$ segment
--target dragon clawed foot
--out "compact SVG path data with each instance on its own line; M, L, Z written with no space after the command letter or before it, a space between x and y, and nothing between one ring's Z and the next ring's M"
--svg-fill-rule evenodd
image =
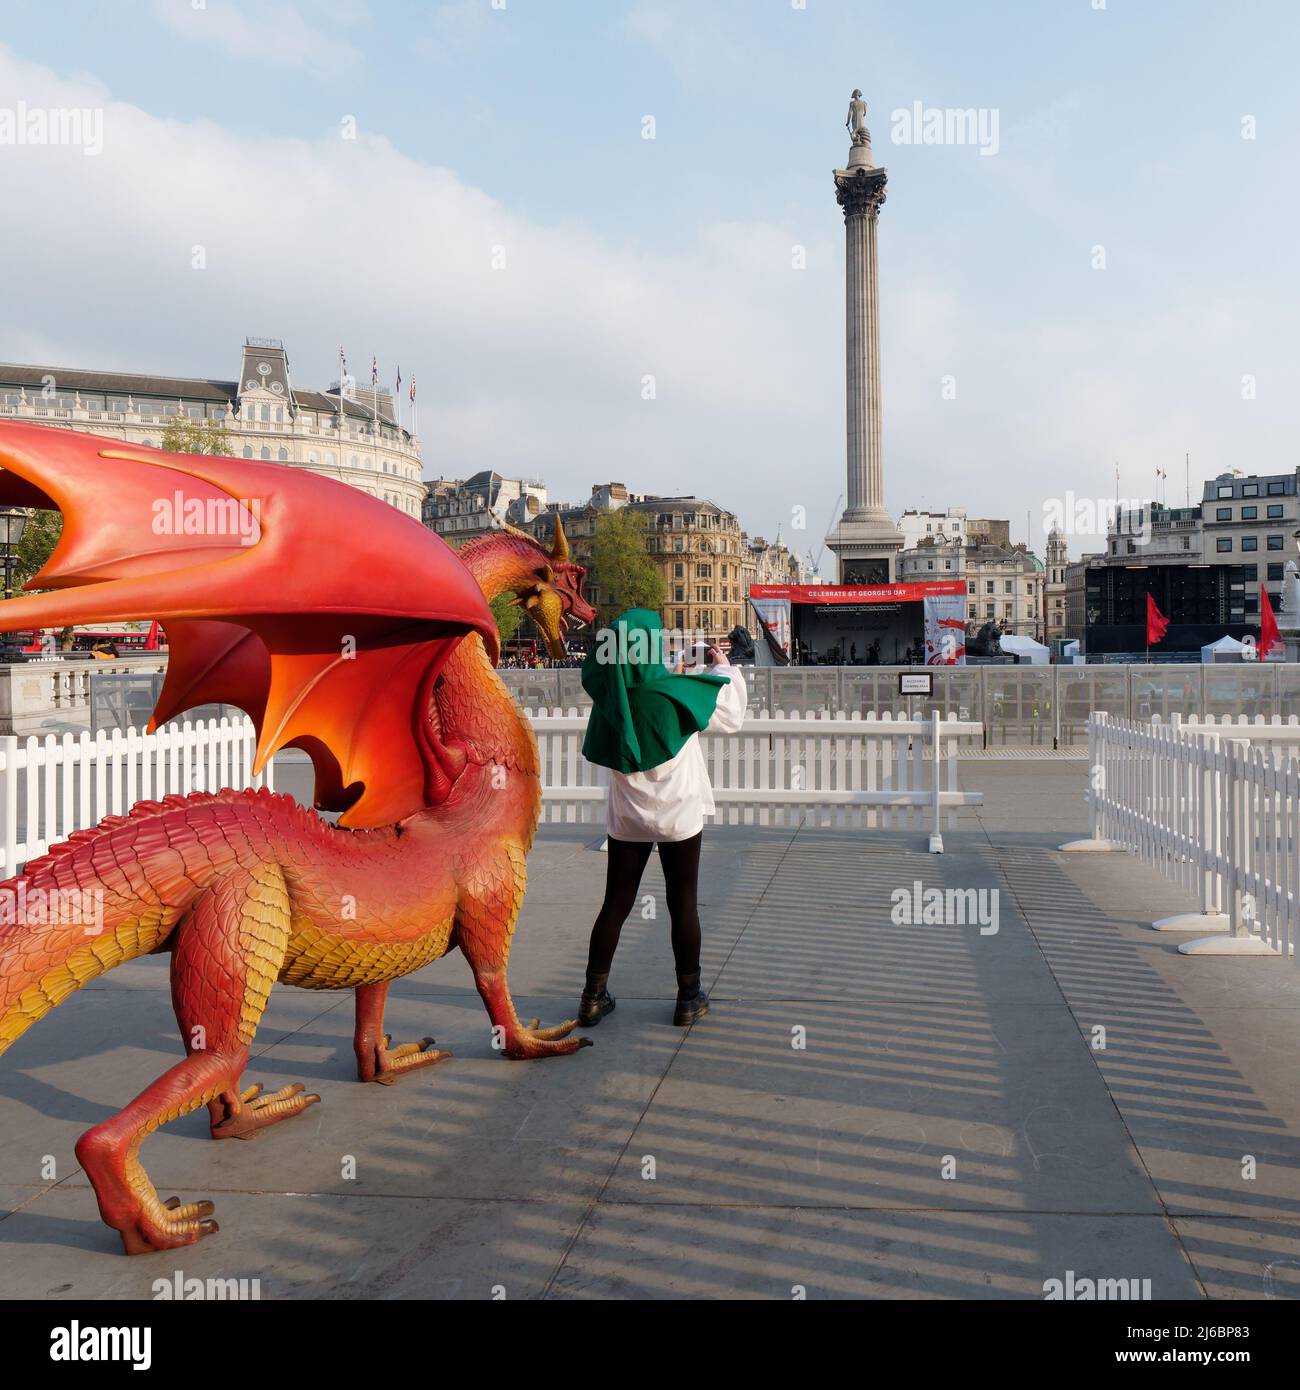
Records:
M126 1254L133 1255L187 1246L219 1230L218 1223L212 1217L215 1205L207 1199L184 1204L175 1196L161 1201L151 1194L143 1200L131 1219L117 1226Z
M359 1068L360 1080L392 1085L403 1073L435 1064L453 1056L451 1051L434 1049L435 1038L425 1037L417 1042L407 1043L390 1050L391 1036L384 1035L381 1042L373 1050L373 1062L368 1066L364 1060Z
M540 1028L540 1019L534 1018L527 1024L518 1023L508 1032L503 1050L505 1055L513 1059L534 1059L547 1056L568 1054L593 1045L590 1038L572 1038L568 1036L577 1027L577 1020L570 1020L562 1024L547 1028Z
M234 1138L251 1139L262 1130L285 1119L298 1115L321 1099L317 1093L306 1093L303 1084L295 1083L269 1095L262 1095L262 1086L254 1083L236 1097L228 1093L213 1104L211 1134L214 1139Z

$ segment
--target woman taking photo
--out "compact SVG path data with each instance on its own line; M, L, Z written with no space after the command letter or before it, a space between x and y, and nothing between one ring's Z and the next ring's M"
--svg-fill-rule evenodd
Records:
M698 869L704 818L716 808L698 735L703 729L732 733L742 726L748 695L742 676L716 647L700 647L692 670L665 665L661 621L651 610L631 609L604 632L582 666L582 684L594 701L583 750L587 760L610 769L607 805L607 880L604 901L592 930L586 981L579 1009L579 1025L591 1028L616 1006L606 986L622 925L635 903L642 873L656 844L664 874L678 989L673 1024L686 1027L708 1012L708 997L700 988L701 931L697 903Z

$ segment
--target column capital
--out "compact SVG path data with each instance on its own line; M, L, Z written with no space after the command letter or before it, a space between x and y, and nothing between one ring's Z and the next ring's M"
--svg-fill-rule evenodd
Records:
M876 216L886 199L887 174L885 169L872 167L849 170L835 170L834 175L837 201L844 211L845 218L858 215Z

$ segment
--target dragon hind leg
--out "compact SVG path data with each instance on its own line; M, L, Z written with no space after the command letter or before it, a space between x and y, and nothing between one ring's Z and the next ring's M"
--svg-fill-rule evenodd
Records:
M239 1085L256 1028L286 952L290 916L287 892L278 867L262 865L252 870L237 869L203 890L177 928L172 961L173 1004L189 1055L148 1087L120 1113L89 1131L77 1142L76 1153L95 1191L104 1222L119 1231L127 1254L185 1246L217 1230L211 1202L160 1201L138 1154L145 1139L160 1126L208 1104L215 1137L243 1136L302 1110L318 1099L293 1088L259 1100L256 1088L241 1093Z
M160 1200L140 1161L138 1152L145 1138L162 1125L197 1108L236 1083L248 1057L247 1047L225 1054L214 1052L193 1053L156 1080L120 1113L84 1134L76 1143L76 1155L94 1188L103 1222L119 1231L127 1255L188 1245L218 1229L211 1202L202 1201L181 1206L178 1199Z
M470 868L457 911L455 939L473 972L475 983L495 1029L500 1029L504 1054L515 1059L530 1059L570 1053L592 1044L590 1039L568 1037L577 1025L576 1019L547 1029L538 1028L538 1019L526 1025L519 1019L508 987L506 969L515 920L522 904L525 888L525 856L522 847L507 843L505 855L491 861L479 861Z
M404 1044L390 1050L391 1038L384 1031L384 1011L391 980L357 986L354 1043L359 1079L364 1082L372 1081L392 1085L402 1073L436 1064L452 1056L451 1051L440 1051L433 1048L434 1039L426 1037L418 1042Z

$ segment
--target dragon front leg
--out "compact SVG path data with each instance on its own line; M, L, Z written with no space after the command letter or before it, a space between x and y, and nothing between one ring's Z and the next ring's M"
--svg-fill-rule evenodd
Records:
M472 970L477 987L494 1027L501 1030L504 1055L519 1060L572 1053L593 1043L587 1038L568 1037L577 1025L577 1019L543 1030L535 1019L527 1026L519 1019L508 987L506 969L515 923L525 892L525 854L521 847L508 841L501 856L476 861L468 870L456 916L455 939Z
M270 1097L259 1097L260 1088L238 1089L253 1037L285 953L291 916L283 876L275 865L262 865L252 870L238 869L204 889L176 930L172 962L173 1005L189 1055L147 1088L119 1114L84 1134L75 1149L95 1192L104 1222L119 1231L127 1254L185 1246L217 1230L211 1201L182 1204L178 1198L161 1201L138 1156L144 1140L161 1126L207 1103L214 1137L251 1137L256 1131L300 1112L320 1099L291 1086Z
M441 1051L433 1049L434 1039L429 1037L390 1050L391 1039L384 1031L384 1011L391 980L356 987L356 1017L354 1043L359 1079L364 1082L374 1081L383 1084L393 1084L403 1073L435 1064L452 1056L451 1051Z

